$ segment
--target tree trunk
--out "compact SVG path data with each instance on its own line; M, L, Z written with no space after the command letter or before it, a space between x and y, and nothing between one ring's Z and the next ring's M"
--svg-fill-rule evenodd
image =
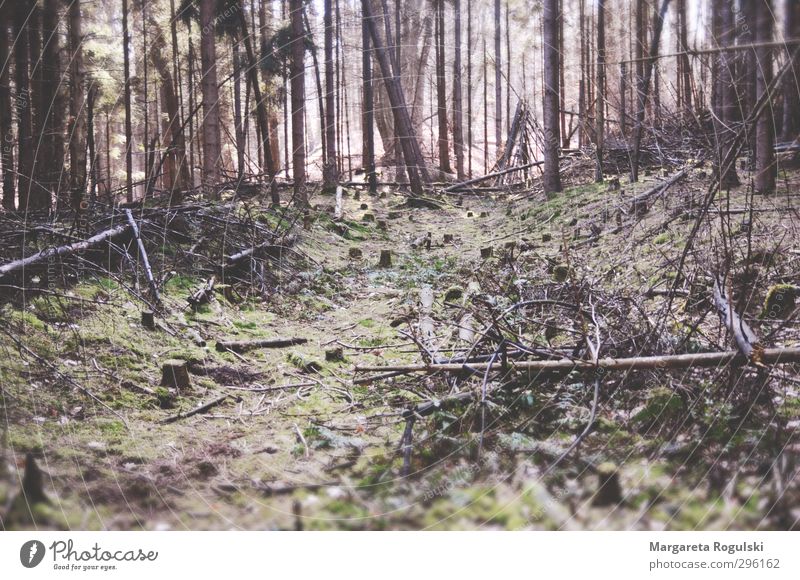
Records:
M732 140L735 133L733 126L736 120L737 97L734 82L734 52L722 51L719 55L719 62L717 70L718 78L714 79L717 84L717 91L719 103L719 110L716 114L720 120L716 133L719 160L717 166L719 171L722 160L726 158L728 151L732 145ZM714 12L720 15L720 35L717 39L717 46L724 48L733 47L735 39L735 25L733 0L714 0ZM735 164L730 164L724 175L720 175L720 185L723 190L740 185Z
M769 194L775 191L777 168L774 151L774 119L772 114L762 114L759 119L756 128L756 164L755 187L756 192L762 194ZM756 92L759 99L768 91L773 74L772 49L767 46L760 46L756 51ZM773 16L771 0L758 0L755 12L756 18L755 27L757 44L768 43L772 41ZM771 99L773 95L767 95Z
M369 30L366 22L366 16L362 20L362 64L363 86L363 125L364 153L363 166L369 186L369 192L373 194L377 193L377 178L375 168L374 129L374 99L372 79L372 65ZM365 3L368 0L361 0Z
M437 35L436 52L437 100L438 132L439 168L446 173L452 173L449 158L449 146L446 97L445 50L444 9L444 0L436 0L436 25Z
M660 38L663 27L664 17L666 13L670 0L663 0L656 19L652 39L647 60L644 67L644 74L639 92L639 104L637 112L634 142L631 164L631 173L630 178L632 182L638 182L639 157L644 121L650 82L652 76L654 64L658 54Z
M128 26L128 0L122 0L123 51L124 75L124 92L125 124L126 162L126 201L130 204L133 200L132 175L133 171L132 162L132 149L133 145L132 130L131 101L130 70L130 32Z
M473 161L472 157L473 141L473 127L472 92L473 88L472 79L472 56L473 50L472 39L472 0L467 0L467 152L468 158L467 167L468 175L472 178L472 167Z
M543 183L545 193L548 197L557 192L561 192L561 183L559 169L560 138L559 123L559 72L560 62L558 52L558 0L544 0L543 22L544 82L543 116L544 130L544 168Z
M502 147L502 111L503 107L502 98L502 66L501 43L501 0L495 0L494 7L494 28L495 70L495 134L496 142L495 144L496 156L498 158ZM553 42L554 51L557 50L557 42ZM558 114L558 106L556 103L556 114ZM557 13L557 7L552 9Z
M2 204L3 208L8 211L14 211L16 204L15 196L16 192L14 175L14 137L9 67L5 64L0 66L0 137L1 141L3 179ZM9 46L8 12L10 8L8 4L0 6L0 63L9 63L10 59Z
M289 0L289 15L291 26L290 58L291 109L292 129L292 141L293 155L292 159L295 201L299 206L304 207L308 206L306 186L305 159L305 135L304 116L305 94L305 32L303 22L303 0Z
M757 71L756 52L753 48L744 52L743 57L743 72L739 82L741 101L743 108L742 115L746 118L753 110L757 101L756 86L756 77ZM743 22L741 27L740 42L744 44L752 44L756 42L755 26L756 16L755 12L757 0L740 0L740 9ZM749 155L750 167L754 166L756 152L754 131L748 131L745 136Z
M80 0L74 0L69 6L71 64L69 148L70 156L70 188L74 209L79 210L86 188L87 175L86 168L87 164L86 143L85 91L84 87L85 73L83 62L83 37L81 27L81 13Z
M800 56L795 56L783 85L783 119L781 135L783 141L792 141L797 138L800 131ZM784 0L784 39L795 39L800 38L800 3L796 0ZM787 48L787 56L792 54L794 46Z
M416 134L414 133L402 86L399 79L393 73L389 55L382 40L370 6L369 0L362 0L363 13L366 20L375 54L378 60L394 117L395 132L400 142L408 173L412 195L420 197L423 193L423 184L431 183L427 171Z
M220 176L219 172L221 164L221 143L220 139L219 98L217 79L215 29L215 0L200 0L201 66L201 82L203 115L201 123L203 142L203 173L202 177L203 189L203 195L208 199L218 199L218 184Z
M27 29L27 21L31 6L30 0L21 0L17 3L14 26L14 35L15 79L16 91L14 103L16 104L18 148L17 181L18 206L21 211L29 210L29 199L33 161L33 143L31 105L29 79L29 51Z
M326 102L325 119L325 127L327 151L326 158L326 164L323 170L323 187L327 190L335 189L338 179L338 165L336 145L336 128L333 43L334 27L332 9L332 0L324 0L324 24L325 28L324 39L325 65L325 98Z
M458 181L465 180L464 163L463 120L462 86L461 55L461 0L454 0L453 12L454 14L454 50L453 83L453 134L454 150L456 162L456 170Z
M63 103L60 92L61 74L60 67L59 0L45 0L43 7L43 34L42 79L40 98L41 103L39 116L42 123L40 157L48 161L40 166L41 186L57 198L61 197L61 178L63 170Z
M689 56L687 53L689 49L688 40L686 4L686 0L678 0L677 8L678 28L678 50L681 54L679 60L678 73L680 77L679 86L681 90L681 117L687 122L693 115L692 97L692 89L693 85L692 76L692 71Z
M170 204L180 204L183 200L183 192L190 188L190 175L185 146L184 128L180 118L178 97L176 93L174 80L166 56L166 47L163 35L152 13L148 14L150 25L155 31L150 51L150 55L160 80L163 106L162 115L163 146L172 169L167 172L170 178L166 186L170 193Z
M599 183L603 181L603 163L605 120L606 81L605 58L605 0L598 0L597 7L597 46L596 93L597 97L596 106L596 162L595 181Z

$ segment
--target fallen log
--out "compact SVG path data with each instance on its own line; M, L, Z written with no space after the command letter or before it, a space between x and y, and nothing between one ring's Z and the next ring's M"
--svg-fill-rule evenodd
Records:
M631 201L631 212L636 213L640 211L645 211L651 198L665 192L673 185L688 175L690 171L702 165L705 160L700 160L675 173L665 181L660 183L648 190L634 197Z
M720 287L719 280L715 279L713 291L714 303L720 317L722 321L730 332L739 351L752 362L761 362L761 354L763 349L760 345L756 334L749 326L735 311L731 304L726 292Z
M253 349L264 348L281 348L304 344L309 340L305 338L289 338L287 339L264 339L244 341L218 341L215 347L218 352L232 351L235 352L242 352Z
M124 234L130 229L130 225L126 223L104 231L84 240L53 248L49 248L41 251L28 257L5 264L0 267L0 279L11 273L48 259L56 257L67 256L99 245L117 236Z
M508 368L523 371L557 372L564 371L594 371L600 368L607 370L642 370L681 369L695 367L713 367L733 363L747 364L748 360L737 350L730 351L624 358L601 358L595 363L590 361L565 359L558 360L508 361ZM449 363L441 364L396 365L378 366L356 366L355 372L400 372L409 373L420 372L430 374L441 372L456 373L464 371L484 371L491 365L487 362L468 364ZM800 348L776 348L764 349L760 359L761 363L781 364L795 362L800 362ZM501 369L501 365L495 364L491 366Z
M338 185L336 191L335 203L334 216L334 220L339 221L343 218L343 189L341 185Z
M157 304L160 302L160 298L158 290L151 268L146 250L140 235L139 229L134 219L130 209L125 209L126 217L129 224L132 230L138 246L139 251L139 255L142 261L146 276L153 298Z
M294 236L287 236L282 245L271 240L248 248L229 256L226 261L226 267L232 267L237 265L241 262L263 251L277 251L279 252L289 247L294 241Z
M473 184L478 183L508 174L513 172L522 170L541 165L545 162L542 161L534 162L509 168L499 171L491 173L455 184L443 189L443 192L454 192Z

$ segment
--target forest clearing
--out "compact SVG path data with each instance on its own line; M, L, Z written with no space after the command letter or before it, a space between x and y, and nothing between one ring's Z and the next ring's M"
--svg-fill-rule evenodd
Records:
M800 156L800 3L788 1L767 18L772 2L614 1L473 2L253 1L51 2L0 3L0 132L12 146L2 159L4 209L0 214L0 522L5 530L795 530L800 522ZM77 35L55 50L40 27ZM125 32L117 54L97 46L117 31ZM512 53L530 41L530 69ZM485 36L478 63L473 17ZM496 42L493 64L487 60L485 38ZM37 65L50 50L57 70ZM70 76L67 91L48 74Z

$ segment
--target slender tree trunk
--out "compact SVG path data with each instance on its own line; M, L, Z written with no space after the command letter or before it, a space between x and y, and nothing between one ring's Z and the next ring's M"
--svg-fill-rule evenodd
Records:
M484 160L484 174L488 174L489 170L489 142L488 121L489 117L488 112L488 56L485 36L483 42L483 138Z
M566 111L565 98L566 94L565 85L565 73L563 63L565 53L564 44L564 21L563 0L559 0L558 13L558 52L561 63L559 67L559 116L561 145L564 149L569 148L569 137L566 124Z
M128 0L122 0L123 52L124 74L124 97L125 119L124 123L125 129L125 138L126 148L125 152L126 160L126 201L130 204L133 200L132 173L133 175L132 158L133 139L132 134L131 97L130 74L130 32L128 26Z
M621 61L620 66L620 83L619 87L620 97L620 110L619 114L620 118L620 132L623 137L627 137L628 129L627 101L628 85L628 70L627 63Z
M74 209L79 210L86 190L87 175L86 168L87 164L86 143L85 90L85 73L83 63L83 37L81 27L81 13L80 0L74 0L69 6L71 65L69 148L70 154L70 188Z
M97 174L98 166L98 162L95 137L95 106L98 89L96 84L92 84L89 88L87 94L87 145L89 153L88 161L89 167L89 195L90 203L95 204L97 196L97 184L98 178Z
M760 194L769 194L775 191L777 168L774 150L775 131L773 114L762 114L758 120L756 128L756 162L755 191ZM760 46L756 51L756 85L757 99L761 99L767 91L773 76L772 49L767 46ZM758 44L771 42L773 37L773 16L771 0L758 0L755 11L756 19L755 23L756 39Z
M201 64L201 82L203 115L201 124L203 141L203 173L202 178L204 198L217 200L219 192L218 185L220 177L221 155L219 96L217 78L215 28L215 0L200 0Z
M495 69L495 140L496 158L499 158L502 150L503 139L502 132L503 107L502 92L502 77L501 32L501 0L495 0L494 7L494 27Z
M289 0L289 15L291 26L290 57L291 109L292 124L293 174L295 202L302 207L308 207L306 184L305 159L305 134L304 117L305 95L305 33L303 23L303 0Z
M461 181L465 179L464 162L463 121L462 84L461 39L461 0L454 0L453 12L454 14L454 49L453 82L453 133L454 151L456 162L457 179Z
M63 168L63 103L59 89L61 78L60 65L59 0L45 0L43 8L43 34L42 81L40 97L40 117L42 125L41 148L41 158L48 161L41 166L41 185L58 199L62 196L60 185Z
M377 177L375 167L374 128L374 100L372 74L372 65L369 28L367 24L367 15L362 17L362 64L363 86L363 125L364 155L363 166L369 186L369 192L373 194L377 193ZM363 5L369 0L362 0Z
M325 28L324 39L325 65L325 94L326 100L325 123L326 143L327 147L326 164L323 171L324 188L330 190L335 188L338 181L338 163L336 145L335 87L334 82L333 38L334 34L333 9L333 0L324 0L324 24Z
M783 84L783 119L781 137L783 141L792 141L797 138L800 131L800 54L794 58ZM800 3L796 0L784 0L784 39L795 39L800 38ZM794 46L790 46L787 52L787 57L793 53Z
M653 71L654 63L658 55L660 38L663 27L664 19L670 0L663 0L655 23L654 30L647 61L644 68L644 74L639 92L639 104L637 112L634 140L634 145L631 163L631 173L630 178L632 182L638 182L639 158L639 153L641 144L645 112L646 110L649 87Z
M548 197L557 192L561 192L561 183L559 169L560 136L559 132L559 73L560 61L558 51L558 0L544 0L543 22L544 82L543 116L544 132L544 168L543 183L545 193Z
M447 112L446 91L445 54L444 4L444 0L436 0L437 43L436 58L437 84L438 139L440 168L443 172L448 173L452 172L449 157L449 146Z
M8 24L11 19L9 14L10 4L0 5L0 64L0 105L0 151L2 151L3 188L2 195L2 207L8 211L14 211L16 206L16 197L14 165L14 138L12 105L9 70L10 55L9 46L9 31Z
M579 0L579 27L580 49L580 74L578 103L579 111L578 140L578 145L580 149L586 145L586 126L587 122L586 99L586 77L587 75L585 26L585 6L586 0ZM620 115L625 110L623 106Z
M737 97L734 82L734 52L723 51L719 53L717 72L717 76L714 80L717 88L717 95L719 106L717 114L719 120L716 124L717 151L718 155L717 170L721 170L722 160L726 159L729 150L735 133L733 126L736 120ZM733 0L714 0L714 12L720 16L719 35L716 39L716 44L723 48L733 47L735 39L735 28ZM720 188L727 189L739 185L739 181L735 164L729 164L726 173L720 176Z
M421 196L423 192L423 184L431 183L426 169L417 137L414 132L400 79L393 74L389 54L380 36L379 29L373 15L369 0L362 0L362 7L374 49L374 53L378 60L394 117L395 131L400 142L409 176L411 192L415 196Z
M472 96L473 87L472 78L472 59L473 47L472 43L473 39L472 30L472 0L467 0L467 152L468 158L467 169L469 177L472 177L473 169L473 160L472 156L473 150L473 111L472 107L473 103Z
M598 0L597 5L597 44L596 93L597 97L596 112L596 161L595 181L599 183L603 181L603 166L605 119L606 81L605 58L606 47L605 42L605 0Z
M681 112L683 120L687 121L693 116L693 108L692 89L693 85L691 64L688 53L689 48L688 43L688 34L686 4L686 0L678 0L677 9L679 25L678 28L678 41L679 45L678 49L681 54L679 58L680 89L682 90L682 103Z
M242 66L241 57L238 39L232 39L233 64L234 86L234 126L236 146L237 166L237 179L240 183L243 178L245 170L245 142L244 127L242 109L241 86L241 76Z
M14 29L15 84L16 90L14 102L16 106L18 150L17 178L18 206L21 211L29 210L29 198L32 172L34 159L33 153L32 118L29 79L29 50L27 30L27 19L32 3L28 0L19 0L16 6Z

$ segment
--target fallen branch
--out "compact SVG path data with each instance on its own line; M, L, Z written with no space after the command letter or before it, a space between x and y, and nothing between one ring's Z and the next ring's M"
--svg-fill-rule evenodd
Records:
M522 170L541 165L545 162L542 161L538 161L530 163L524 165L516 166L499 171L487 174L483 176L460 182L443 189L443 192L453 192L476 183L478 183L505 175L512 172Z
M187 412L177 414L162 420L162 424L169 424L207 411L223 402L231 396L228 394L224 394Z
M730 351L613 359L609 358L599 359L596 364L590 361L564 359L558 360L508 361L508 369L548 372L569 371L594 371L600 368L608 370L643 370L678 369L696 367L712 367L733 363L748 363L747 359L737 350ZM464 365L455 363L437 364L370 366L356 367L355 372L400 372L409 373L420 372L430 374L441 372L457 373L464 371L485 371L490 363L484 362ZM764 363L781 364L800 361L800 348L770 348L763 351L760 362Z
M761 354L763 349L759 344L758 337L745 321L737 314L731 305L726 292L721 289L718 279L715 279L713 291L714 303L721 319L733 337L736 345L740 352L752 362L761 362Z
M4 265L0 266L0 279L8 274L32 265L41 261L47 260L51 258L70 255L99 245L115 237L126 233L130 228L130 224L123 224L101 232L85 240L53 248L49 248L41 251L28 257L8 263Z
M126 208L125 211L128 223L132 230L138 246L139 253L145 272L148 283L153 297L157 304L160 302L160 298L158 290L151 268L146 250L140 235L139 229L133 217L131 210Z
M243 341L218 341L216 344L216 350L220 352L230 351L237 352L242 352L253 349L262 348L281 348L308 343L308 339L302 338L289 338L287 339L270 339Z

